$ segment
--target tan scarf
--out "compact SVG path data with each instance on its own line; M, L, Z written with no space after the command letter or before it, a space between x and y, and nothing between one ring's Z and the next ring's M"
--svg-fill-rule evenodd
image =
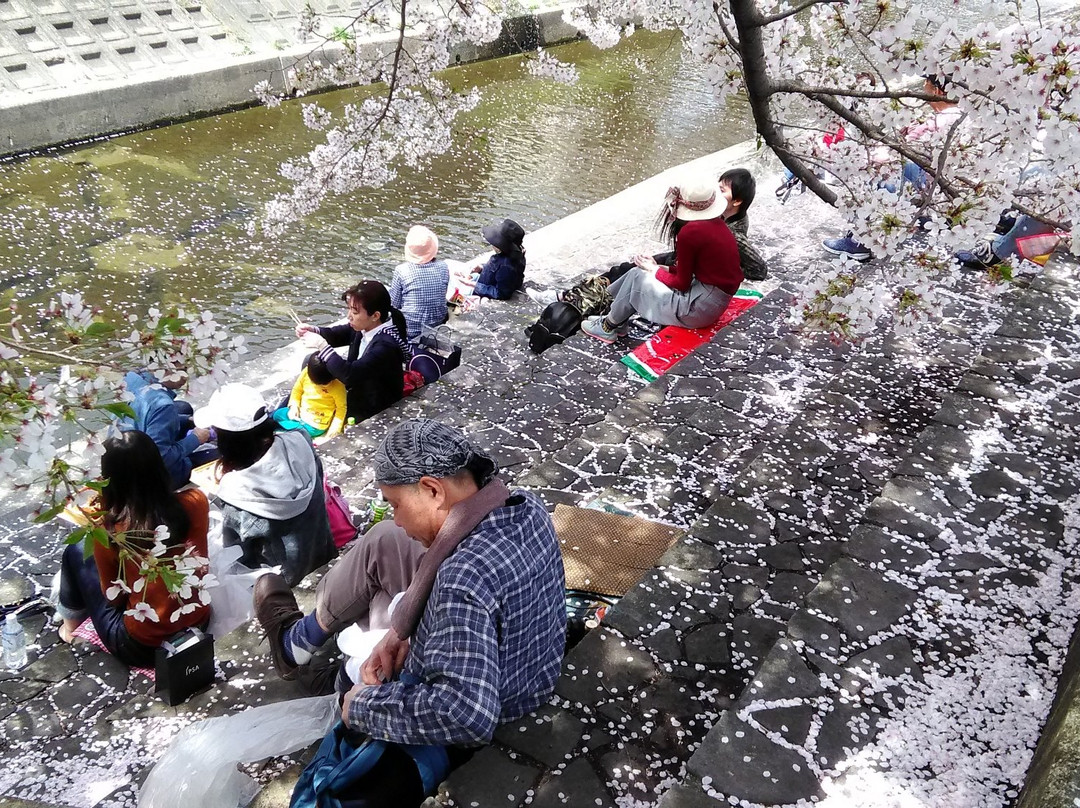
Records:
M425 553L414 577L404 595L395 608L391 620L391 624L396 634L402 639L410 637L421 620L434 583L437 571L442 562L454 552L459 544L475 530L476 526L494 510L504 505L510 494L509 490L501 478L495 477L492 481L468 498L459 502L452 507L430 548Z

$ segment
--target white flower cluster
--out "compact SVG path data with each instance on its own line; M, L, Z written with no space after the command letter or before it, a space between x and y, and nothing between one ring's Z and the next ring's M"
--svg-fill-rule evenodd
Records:
M89 477L91 459L99 453L110 424L126 405L122 371L134 368L147 368L166 380L188 380L189 388L220 384L230 366L245 350L242 337L231 337L209 311L192 314L151 309L142 321L133 314L122 324L107 323L76 293L64 292L44 313L43 321L56 332L27 335L16 313L6 335L0 334L0 464L0 485L41 487L51 512ZM33 374L22 358L31 356L52 368ZM53 344L64 346L53 349L42 347Z
M139 562L139 572L130 583L123 574L125 564L121 563L121 576L106 589L105 596L111 602L123 595L145 595L148 582L161 580L172 598L176 600L177 608L169 614L169 623L175 623L184 615L192 613L202 606L211 604L210 589L220 585L215 576L208 572L209 560L195 552L194 548L186 545L178 555L168 555L169 529L164 525L159 525L154 533L152 546L147 552L137 548L125 537L115 536L120 559L133 558ZM139 622L160 622L160 615L143 598L130 604L124 613Z
M572 65L561 62L549 53L541 49L536 52L536 57L528 61L527 68L531 75L541 78L549 78L564 84L572 84L578 80L578 69Z

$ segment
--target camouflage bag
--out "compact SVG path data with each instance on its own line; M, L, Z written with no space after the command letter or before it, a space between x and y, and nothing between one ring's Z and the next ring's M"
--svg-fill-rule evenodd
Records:
M561 300L573 306L578 310L583 318L607 313L613 301L609 291L609 280L598 275L590 275L569 289L562 293Z

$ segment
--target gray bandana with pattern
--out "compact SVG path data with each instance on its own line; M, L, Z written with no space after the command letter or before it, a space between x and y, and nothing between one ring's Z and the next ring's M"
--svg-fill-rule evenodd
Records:
M471 466L481 474L480 486L486 485L498 473L498 464L488 454L475 446L460 430L431 419L411 419L399 424L390 430L375 453L374 460L375 481L381 485L407 485L417 483L421 477L448 478Z

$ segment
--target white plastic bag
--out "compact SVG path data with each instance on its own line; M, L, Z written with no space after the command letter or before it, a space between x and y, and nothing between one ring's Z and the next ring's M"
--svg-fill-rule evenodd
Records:
M153 768L140 790L138 805L143 808L241 808L251 802L261 787L257 782L237 769L237 763L248 763L283 755L302 749L325 737L339 717L336 693L330 695L276 703L253 708L231 715L207 719L188 726L179 733L164 755Z
M217 578L218 585L209 590L211 601L211 615L208 632L216 638L220 638L252 619L253 615L252 589L257 579L267 572L280 572L280 568L266 568L253 570L239 563L243 551L239 545L223 547L223 519L220 511L214 507L210 513L210 521L208 533L208 552L211 573Z

